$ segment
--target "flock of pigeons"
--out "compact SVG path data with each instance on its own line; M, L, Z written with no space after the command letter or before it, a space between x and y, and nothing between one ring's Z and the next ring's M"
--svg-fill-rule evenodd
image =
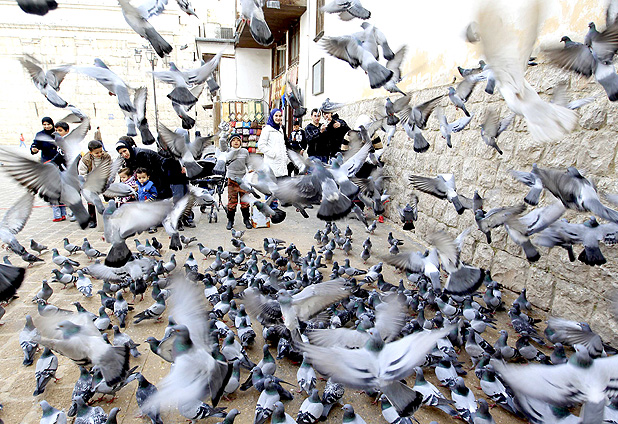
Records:
M578 108L594 98L569 102L563 86L556 87L553 102L545 102L523 76L539 31L540 0L523 9L524 29L516 31L503 21L498 2L487 2L467 31L468 40L479 44L485 59L477 69L459 69L463 81L443 95L414 106L398 86L406 47L393 53L383 32L365 21L361 32L342 37L323 37L326 52L366 71L371 86L402 94L349 134L351 150L334 158L328 166L288 152L301 175L277 180L269 169L260 164L240 182L248 200L267 216L276 216L274 200L307 216L311 207L327 225L314 234L317 245L304 254L293 244L267 237L259 248L244 244L242 231L232 230L234 252L197 245L201 255L215 259L203 270L191 252L180 270L174 254L163 260L161 243L153 238L131 250L126 241L151 227L162 225L171 239L169 249L177 251L197 240L179 235L178 221L193 205L215 203L208 191L196 188L174 205L166 201L104 205L100 196L123 197L132 193L130 187L114 181L120 161L80 178L77 174L80 144L89 130L89 119L57 94L60 82L72 70L96 79L118 98L119 107L126 113L129 133L140 131L143 144L160 143L195 176L202 170L196 162L215 136L188 140L160 125L156 141L145 120L146 89L138 87L132 100L127 85L98 59L93 67L68 65L45 72L34 57L20 59L38 88L54 106L70 109L78 126L67 136L54 139L69 160L65 170L2 149L3 169L27 190L0 222L0 240L26 263L40 262L45 247L31 240L29 253L15 237L25 227L37 193L48 202L68 205L82 229L89 221L82 196L103 214L105 241L112 246L107 254L92 248L86 238L81 247L64 240L65 257L53 248L53 282L75 287L87 298L99 293L102 304L96 314L76 303L77 312L60 309L49 302L54 290L46 280L35 297L39 316L28 316L19 337L26 366L34 363L38 345L46 348L36 361L34 396L40 396L55 376L60 353L81 367L67 413L41 400L42 423L64 423L72 415L75 423L115 423L118 407L108 412L88 404L96 393L113 396L136 379L136 401L151 423L162 423L161 411L174 410L192 421L214 416L232 424L239 412L218 407L220 400L240 390L259 390L253 423L308 423L325 420L348 388L361 390L381 403L381 413L388 423L411 423L418 408L427 405L472 424L493 424L488 402L466 387L464 363L470 360L484 396L508 412L535 423L618 423L618 400L615 352L586 324L551 317L542 337L523 291L507 312L518 338L513 348L504 329L493 347L483 336L495 324L495 317L507 309L501 298L501 285L485 270L461 261L461 247L470 229L455 238L445 232L430 233L427 251L400 252L401 241L388 234L389 252L372 254L371 235L362 243L361 260L377 257L382 261L365 271L335 259L338 247L348 256L352 251L353 231L339 229L334 221L355 215L372 235L378 222L367 223L363 206L379 215L385 211L384 168L373 148L377 131L384 131L389 142L400 124L420 154L430 147L422 133L434 109L449 147L452 134L465 128L474 114L465 105L478 82L487 81L485 92L499 91L513 114L523 116L532 137L539 142L560 138L575 128ZM470 199L458 193L453 174L408 177L413 188L451 202L459 215L472 210L476 226L491 244L491 231L503 226L531 263L540 258L537 246L564 248L575 262L574 245L584 245L578 259L588 266L606 263L599 244L616 244L618 212L603 204L595 185L576 169L556 170L534 166L530 172L516 170L512 175L530 189L522 203L486 210L477 191ZM618 79L612 62L618 47L616 1L609 2L606 29L599 33L593 23L582 44L563 37L564 47L544 49L552 63L598 80L612 102L618 99ZM174 67L154 76L175 86L169 95L186 129L196 124L186 115L204 86L217 90L212 77L219 55L199 68L183 72ZM168 325L160 340L153 335L146 340L152 352L171 364L169 374L155 385L130 364L140 351L123 329L168 316ZM163 56L172 49L146 20L163 10L164 4L138 8L120 1L127 23ZM293 398L288 383L275 376L279 360L298 364L297 385L307 396L293 420L282 403ZM259 1L241 0L242 11L257 42L267 45L273 41ZM481 134L485 143L501 153L497 140L514 119L486 109ZM0 301L13 299L25 277L25 269L12 264L0 264ZM336 0L323 8L346 19L371 17L358 0ZM405 230L414 229L419 199L415 194L399 214ZM25 12L43 14L57 6L53 0L17 0ZM136 314L124 297L127 287L135 298L150 291L154 304ZM466 116L449 124L439 103L444 96ZM246 351L256 342L256 332L263 331L263 360L255 365ZM382 271L385 262L406 273L397 286L385 281ZM559 220L567 209L595 215L581 225ZM525 214L526 204L536 206L544 189L558 201ZM306 112L297 89L289 83L295 117ZM345 404L343 423L365 423L350 404ZM216 151L215 172L222 171L234 152ZM423 377L429 369L450 393L450 399ZM71 256L81 251L96 262L82 268ZM318 374L328 379L321 396L316 387ZM178 2L184 11L195 14L190 4ZM251 373L243 384L240 368ZM379 47L387 64L380 64ZM523 367L509 362L532 362ZM102 281L96 291L92 279ZM600 225L595 216L610 222Z

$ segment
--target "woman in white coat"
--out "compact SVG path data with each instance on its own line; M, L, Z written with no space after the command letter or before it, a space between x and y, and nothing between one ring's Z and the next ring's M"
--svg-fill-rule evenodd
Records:
M283 132L281 127L282 117L282 113L280 109L273 109L270 113L267 123L263 128L257 146L258 150L264 154L264 163L270 167L276 177L288 176L287 165L289 161L286 148Z

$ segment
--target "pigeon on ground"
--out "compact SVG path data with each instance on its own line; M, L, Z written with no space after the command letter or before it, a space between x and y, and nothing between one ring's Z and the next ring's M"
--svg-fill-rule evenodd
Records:
M106 382L110 385L114 385L126 378L129 367L129 348L125 346L121 347L114 347L108 344L103 340L99 331L94 325L90 317L85 314L77 314L72 316L60 315L53 317L42 317L38 322L42 332L39 343L72 360L79 365L87 366L92 364L98 366Z
M529 398L552 404L562 405L583 403L581 414L581 422L602 422L605 405L609 394L616 390L614 380L616 356L594 359L590 357L588 349L582 345L576 344L574 353L566 364L558 365L531 365L523 366L507 365L499 361L493 363L495 370L515 393L520 406L527 412L531 412L531 404Z
M307 357L317 371L347 386L362 389L372 389L379 388L388 398L400 415L410 415L419 408L422 402L422 395L399 381L410 375L415 368L424 362L426 354L434 347L436 342L447 334L449 330L440 330L424 333L416 333L405 337L395 342L385 344L377 330L371 330L369 339L364 347L360 349L353 350L342 347L320 347L307 344L301 346Z
M24 353L23 365L27 366L32 365L34 360L34 356L38 347L40 336L39 330L34 326L31 315L25 315L26 322L24 327L21 331L19 335L19 342L22 349Z
M50 349L46 347L37 361L35 370L36 388L32 396L36 396L43 393L47 385L52 378L57 380L55 376L58 365L58 358L52 353Z
M42 409L42 415L41 419L40 424L67 424L67 416L64 410L59 410L51 406L46 400L43 400L39 403Z
M72 400L71 405L67 413L68 416L71 417L75 416L77 407L76 398L82 398L86 403L93 397L94 393L92 386L92 376L87 368L80 366L80 375L74 386L72 394Z
M36 242L34 239L30 239L30 248L35 251L40 255L42 254L44 250L48 250L48 247Z

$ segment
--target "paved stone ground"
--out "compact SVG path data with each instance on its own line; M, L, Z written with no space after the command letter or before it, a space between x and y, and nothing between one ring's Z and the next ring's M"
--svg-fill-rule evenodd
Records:
M47 252L41 256L46 261L29 269L17 299L7 306L0 333L0 357L2 361L0 368L0 402L5 406L0 416L6 423L39 423L41 412L38 402L45 399L56 408L69 409L72 389L79 373L77 365L59 355L58 383L50 383L43 395L32 397L35 386L34 366L26 367L22 366L23 355L18 342L18 335L23 326L26 313L38 318L35 305L31 301L44 278L50 279L52 270L51 253ZM101 239L102 233L96 229L80 230L76 224L68 221L57 223L51 222L51 210L38 198L35 208L24 230L18 235L18 239L28 248L30 237L50 247L58 247L62 253L62 239L67 236L70 241L81 244L84 237L88 237L92 245L102 251L107 251L108 245ZM311 218L305 220L288 207L288 218L282 223L267 229L248 230L243 239L250 246L261 246L263 237L276 237L295 244L304 253L311 247L315 231L325 225L315 217L315 210L310 211ZM205 245L214 248L219 245L231 250L230 234L225 228L225 217L221 210L218 223L209 224L206 218L199 222L197 229L184 231L186 236L194 236ZM133 326L131 317L148 307L153 301L148 290L143 301L135 302L135 310L128 315L126 332L137 342L143 342L149 334L161 339L167 319L160 323L148 321ZM136 383L132 383L118 392L118 399L111 405L101 402L95 403L108 411L114 406L121 407L118 423L146 423L147 419L135 418L139 413L135 398ZM85 298L73 286L63 291L60 283L50 283L54 290L50 302L62 308L74 309L72 302L79 301L88 310L96 312L100 306L99 297ZM150 352L145 343L139 348L143 355L131 362L155 385L169 370L168 364ZM373 251L388 254L386 238L390 230L396 237L405 239L404 248L418 247L411 233L404 233L399 224L387 223L378 225L375 235L371 235ZM385 422L381 416L379 406L373 405L367 396L348 389L342 402L352 404L357 412L369 423ZM219 406L238 409L242 412L235 422L241 424L253 422L254 408L258 395L254 389L247 392L237 392L231 402L223 401ZM360 258L360 245L367 235L362 224L355 220L344 220L337 224L344 229L347 223L354 231L352 252L349 257L355 267L368 267L378 262L377 252L365 265ZM24 191L0 171L0 207L4 213ZM423 424L433 420L443 423L453 420L438 410L423 407L415 416ZM276 375L287 381L296 382L296 367L286 360L281 360ZM249 355L256 364L261 358L261 329L258 323L253 325L258 337ZM192 245L189 249L175 254L181 265L191 251L202 263L201 272L212 260L203 260L196 247ZM305 395L296 395L295 400L286 403L286 411L294 418ZM497 422L501 423L518 421L495 407L492 412ZM385 266L385 279L396 285L401 276ZM340 408L334 408L328 422L339 423L343 417ZM165 422L185 422L176 412L163 415ZM478 380L473 375L466 378L468 386L478 395ZM490 329L484 335L493 344L497 337L497 331ZM84 266L88 264L87 256L77 253L74 258ZM165 245L168 241L167 235L161 229L155 235ZM14 265L24 265L20 258L13 254L7 254ZM508 317L502 312L498 325L505 329ZM335 254L335 260L343 261L345 254L338 250ZM510 304L514 298L512 293L504 292L505 299ZM436 383L432 370L426 370L426 377ZM95 292L101 287L102 281L93 280ZM462 352L460 359L470 365L466 353ZM170 251L164 249L164 259L169 259ZM248 373L243 370L240 377L244 381ZM325 382L320 382L319 387L321 391ZM448 389L441 389L449 396ZM220 420L208 419L213 423ZM144 233L139 238L144 241ZM512 337L511 344L517 339Z

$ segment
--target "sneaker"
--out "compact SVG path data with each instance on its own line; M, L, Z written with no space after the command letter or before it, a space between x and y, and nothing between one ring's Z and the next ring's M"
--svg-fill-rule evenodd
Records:
M192 221L187 221L189 220L185 221L184 226L188 228L196 228L196 226L194 222Z
M96 222L92 222L92 220L88 225L89 228L95 228L97 227L97 223Z
M69 221L71 222L75 222L76 221L76 217L74 215L70 215L69 217Z
M62 216L60 220L63 221L65 221L67 217L66 216Z
M157 232L157 228L155 227L153 227L149 229L148 232L150 234L156 233Z
M56 218L51 221L55 222L59 222L63 221L63 218Z
M384 218L381 214L378 219L379 224L380 223L384 223Z

